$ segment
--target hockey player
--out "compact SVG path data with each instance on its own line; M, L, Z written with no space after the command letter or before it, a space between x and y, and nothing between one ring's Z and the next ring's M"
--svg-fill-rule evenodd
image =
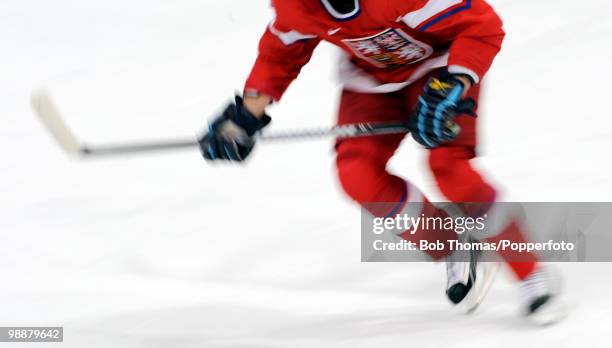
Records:
M501 47L504 36L501 20L485 0L271 0L276 14L261 38L258 57L245 86L243 98L238 97L210 125L207 134L200 139L202 154L208 160L242 161L249 155L255 144L254 134L268 125L271 119L265 112L266 106L281 99L282 95L308 61L319 42L325 40L341 48L345 55L339 69L343 87L337 121L339 125L366 122L405 122L410 124L412 138L429 150L429 165L439 188L450 202L495 202L496 192L469 162L475 157L477 103L481 82ZM371 202L397 202L389 211L371 213L381 216L390 216L417 206L425 207L427 200L416 186L386 171L386 165L402 141L404 135L384 135L338 140L336 146L337 173L341 184L348 196L363 206ZM544 324L558 320L560 316L554 278L533 254L522 255L519 261L513 253L500 253L518 279L524 298L528 316ZM432 258L447 260L447 297L455 304L464 304L465 311L473 311L482 300L495 272L492 264L479 262L475 253L466 261L457 255L431 253ZM523 238L517 226L510 218L509 223L488 237L489 241L508 239L521 242ZM432 214L446 214L438 211Z

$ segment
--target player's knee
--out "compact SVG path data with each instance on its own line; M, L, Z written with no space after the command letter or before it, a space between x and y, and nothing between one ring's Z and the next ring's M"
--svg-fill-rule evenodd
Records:
M466 147L440 147L430 151L429 160L429 165L431 170L436 177L448 175L454 173L456 176L456 166L470 161L475 155L473 149Z
M469 147L443 147L431 151L429 159L429 164L439 189L446 198L454 202L488 202L494 200L496 193L493 187L483 180L482 176L471 166L470 161L475 155L473 150Z
M362 205L373 202L398 202L406 192L406 184L404 180L394 176L387 172L386 167L387 162L401 141L401 137L373 138L366 137L357 139L340 141L336 147L337 156L336 161L339 181L346 194L355 201Z
M363 158L354 157L350 158L337 159L337 172L339 181L346 194L354 200L361 204L377 201L377 194L380 190L377 184L381 181L380 178L386 174L384 167L379 166L375 163Z

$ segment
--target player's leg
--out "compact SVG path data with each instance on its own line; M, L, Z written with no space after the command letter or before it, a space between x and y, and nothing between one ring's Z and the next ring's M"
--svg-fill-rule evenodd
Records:
M339 140L336 145L336 157L338 177L341 185L346 193L355 201L370 210L373 215L379 217L390 217L412 210L411 215L418 216L422 213L430 215L445 214L429 204L418 188L399 177L387 172L387 162L393 156L405 135L386 135L384 136L373 136ZM407 116L402 93L378 94L367 94L345 91L341 99L338 120L338 125L365 122L391 122L404 121ZM446 244L449 240L456 239L456 235L451 231L437 231L431 233L411 234L407 233L399 234L402 238L412 241L417 241L422 238L432 241L441 241ZM427 252L432 257L439 260L448 253L444 250ZM386 203L378 206L368 203Z
M446 258L447 272L447 286L446 293L449 299L452 303L457 304L462 311L469 312L473 311L481 302L486 294L489 287L492 283L499 267L497 263L487 263L479 262L483 253L460 250L456 250ZM424 89L425 85L431 77L437 75L440 71L435 71L425 76L405 90L404 101L408 110L413 110ZM461 210L448 204L445 208L454 217L460 217L466 214ZM474 242L473 238L466 234L461 236L461 242ZM464 186L464 190L476 187L489 187L482 185L472 184ZM481 184L485 182L473 171L476 176L473 181L479 180ZM487 196L486 201L491 200L494 195L494 192Z
M429 154L429 164L437 185L444 196L451 202L457 202L494 203L496 196L496 191L473 166L471 160L476 156L477 132L477 119L466 115L461 115L455 120L462 130L461 134L452 142L431 150ZM534 279L538 280L541 268L535 253L520 253L510 250L501 250L499 254L523 285ZM508 240L519 243L525 242L525 238L516 221L516 216L507 216L503 218L509 222L490 234L486 241L491 242L497 242L501 240ZM542 294L530 296L527 300L531 311L535 312L538 303L542 302ZM478 84L470 90L468 96L478 101L480 89ZM415 90L409 99L416 100L417 95Z
M456 118L456 122L462 129L461 133L455 141L429 151L429 165L438 187L444 196L452 202L494 203L496 196L496 191L473 166L471 160L476 156L477 132L477 118L466 115L462 115ZM534 253L519 255L510 251L499 254L507 263L519 280L525 279L536 267L537 258ZM506 240L511 240L524 243L525 239L517 226L511 224L494 236L490 237L491 241ZM471 89L468 96L478 101L480 85L476 85Z

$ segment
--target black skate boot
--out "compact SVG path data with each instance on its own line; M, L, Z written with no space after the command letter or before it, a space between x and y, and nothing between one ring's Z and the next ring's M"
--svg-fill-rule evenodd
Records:
M459 309L466 313L471 313L481 304L494 280L499 268L499 262L482 262L483 253L479 251L458 250L448 256L446 261L447 269L447 287L446 294L448 298L454 305L458 305Z

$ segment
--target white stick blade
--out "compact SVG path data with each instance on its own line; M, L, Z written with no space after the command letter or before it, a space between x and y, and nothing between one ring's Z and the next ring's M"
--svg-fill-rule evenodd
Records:
M50 94L47 89L42 88L33 92L31 98L32 107L43 124L66 153L73 155L77 155L81 154L81 146L73 134L63 120L59 111L50 96Z

